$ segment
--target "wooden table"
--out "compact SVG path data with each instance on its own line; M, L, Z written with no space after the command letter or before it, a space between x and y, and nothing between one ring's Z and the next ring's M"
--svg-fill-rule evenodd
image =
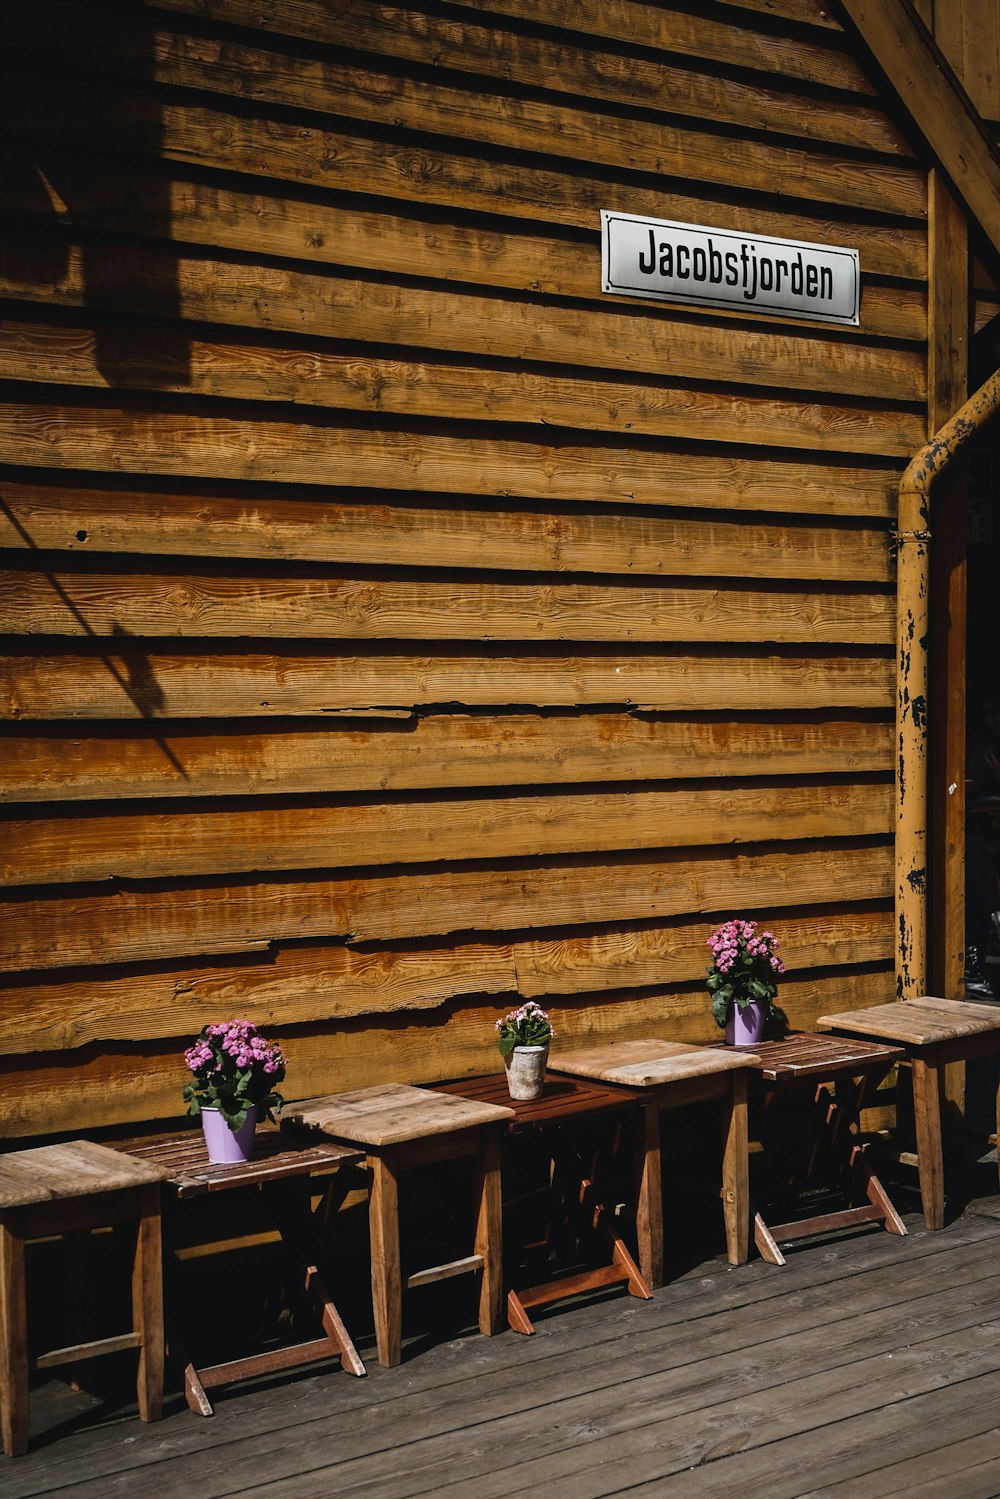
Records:
M759 1213L754 1218L754 1238L761 1255L772 1264L785 1264L778 1244L867 1222L881 1222L888 1232L905 1236L906 1228L868 1162L858 1137L859 1114L869 1105L875 1089L904 1054L898 1046L809 1033L793 1033L782 1039L762 1042L750 1048L759 1065L762 1092L760 1124L765 1127L778 1100L795 1091L807 1093L813 1103L813 1133L804 1142L801 1161L792 1174L788 1185L799 1193L822 1175L853 1194L859 1188L868 1201L845 1209L768 1226Z
M552 1164L553 1195L562 1199L551 1204L555 1212L566 1212L582 1227L596 1231L607 1241L611 1262L604 1266L550 1279L537 1285L507 1292L508 1321L514 1330L529 1336L535 1331L527 1310L603 1287L624 1283L630 1294L648 1300L652 1293L623 1241L609 1219L596 1182L597 1162L588 1170L581 1170L568 1133L569 1127L603 1118L617 1119L640 1110L642 1097L626 1090L554 1075L548 1072L542 1097L533 1101L510 1100L505 1073L439 1084L440 1091L464 1099L506 1105L514 1113L507 1126L509 1134L531 1131L539 1136Z
M314 1303L324 1331L324 1337L216 1365L198 1367L188 1355L182 1317L175 1306L172 1319L172 1342L178 1343L184 1365L185 1396L190 1410L208 1417L214 1412L206 1391L254 1376L268 1374L338 1355L344 1369L360 1377L367 1373L336 1307L324 1285L315 1262L309 1195L311 1179L339 1172L343 1167L363 1162L363 1152L306 1135L301 1137L261 1127L256 1133L253 1158L245 1163L218 1164L210 1163L201 1130L195 1129L121 1142L117 1148L130 1158L156 1166L162 1173L166 1186L177 1205L223 1192L266 1190L277 1228L288 1253L294 1257L302 1285Z
M11 1455L26 1451L28 1431L29 1369L60 1366L127 1349L138 1349L137 1399L140 1418L151 1422L162 1415L164 1347L162 1292L160 1184L164 1171L153 1163L131 1160L106 1147L82 1139L0 1155L0 1400L4 1451ZM114 1224L134 1225L135 1239L132 1260L132 1331L53 1350L29 1361L24 1247L29 1239L50 1235L79 1235Z
M941 1098L946 1064L987 1055L997 1058L997 1126L1000 1133L1000 1008L925 996L915 999L822 1016L816 1024L839 1034L881 1039L901 1048L912 1075L916 1153L898 1150L895 1157L918 1168L922 1206L927 1229L936 1230L944 1227L944 1171L941 1117Z
M408 1274L404 1286L412 1288L463 1273L482 1272L478 1326L488 1336L500 1326L502 1303L502 1216L500 1186L500 1135L512 1116L512 1108L458 1098L404 1084L386 1084L286 1105L282 1121L308 1126L344 1143L364 1148L371 1183L369 1209L373 1305L379 1362L385 1365L397 1365L401 1359L402 1278L398 1205L398 1173L413 1167L474 1155L477 1165L473 1197L475 1229L473 1254Z
M641 1037L557 1054L551 1070L642 1090L643 1127L640 1150L637 1224L640 1264L644 1276L653 1287L664 1284L664 1244L661 1163L661 1116L665 1111L691 1103L721 1099L723 1106L723 1169L722 1196L729 1263L744 1263L749 1251L750 1204L747 1160L747 1073L757 1065L751 1053Z

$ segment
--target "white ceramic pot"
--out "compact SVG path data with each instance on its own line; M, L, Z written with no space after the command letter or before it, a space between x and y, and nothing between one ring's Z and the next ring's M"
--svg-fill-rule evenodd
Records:
M549 1047L547 1043L543 1045L527 1046L515 1046L505 1059L509 1096L516 1101L530 1101L541 1097L544 1089Z

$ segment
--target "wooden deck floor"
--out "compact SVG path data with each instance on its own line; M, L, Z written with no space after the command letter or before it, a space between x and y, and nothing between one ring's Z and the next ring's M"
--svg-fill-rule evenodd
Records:
M64 1499L223 1499L223 1495L257 1499L398 1499L412 1495L586 1499L614 1495L858 1499L905 1491L909 1499L1000 1495L1000 1206L993 1167L980 1166L971 1200L942 1233L928 1236L912 1211L906 1240L871 1230L794 1250L784 1271L756 1261L733 1270L718 1258L683 1271L649 1303L614 1294L591 1304L564 1305L543 1319L533 1340L507 1332L491 1340L466 1333L435 1345L411 1344L404 1365L355 1380L335 1366L220 1396L214 1419L197 1418L174 1400L163 1423L145 1428L128 1413L81 1409L83 1398L52 1382L32 1397L36 1444L25 1458L0 1461L2 1499L54 1494Z

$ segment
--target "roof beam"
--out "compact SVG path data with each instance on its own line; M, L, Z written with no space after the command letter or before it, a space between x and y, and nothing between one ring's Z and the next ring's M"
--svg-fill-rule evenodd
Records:
M1000 254L1000 163L985 126L930 35L907 0L840 0L841 6L863 38L962 201Z

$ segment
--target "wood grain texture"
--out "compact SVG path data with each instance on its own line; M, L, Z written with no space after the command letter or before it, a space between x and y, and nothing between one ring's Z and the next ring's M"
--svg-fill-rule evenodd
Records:
M0 1054L75 1049L95 1041L146 1041L163 1035L165 1014L177 1033L198 1032L206 1014L240 1013L264 1028L322 1022L335 1026L350 1019L447 1008L463 998L490 995L531 998L550 1004L581 995L628 994L646 987L702 981L706 970L706 940L713 924L706 918L596 930L581 927L495 938L361 950L342 946L274 947L252 959L115 971L109 967L97 975L57 975L8 983L0 1023ZM828 967L892 961L892 913L884 908L787 914L780 916L781 948L790 973L804 974Z
M450 67L496 82L502 79L574 95L659 110L668 98L676 113L757 128L907 155L909 149L882 111L864 101L808 99L762 80L740 81L695 65L681 66L638 52L623 56L578 36L572 49L548 39L475 22L471 17L419 16L396 7L380 6L376 14L381 54L417 64ZM373 20L372 7L343 1L334 10L316 3L283 7L279 25L282 36L293 35L334 48L368 48ZM256 27L269 20L245 0L231 0L212 9L211 20ZM133 20L136 50L150 51L150 27L164 19L158 16ZM831 27L837 23L817 4L811 4L807 24ZM21 27L16 38L20 45L32 44L31 27ZM69 45L77 52L83 41L70 26ZM125 49L120 36L115 49L119 57ZM163 51L162 30L153 35ZM171 39L175 52L184 38ZM803 19L801 4L792 19ZM779 7L769 2L767 10L774 13ZM183 2L171 6L183 13Z
M154 869L158 877L341 867L370 863L374 851L380 864L560 854L606 849L673 847L715 842L722 827L728 842L754 842L765 829L770 839L870 836L891 831L891 786L808 784L668 790L445 799L337 806L279 806L246 811L217 807L207 812L179 810L25 818L4 815L0 878L7 885L144 878Z
M407 653L333 654L329 652L274 655L244 649L227 657L171 653L117 636L99 656L76 654L0 657L0 715L9 721L293 716L360 712L462 702L469 706L577 707L616 704L661 711L835 711L842 708L885 709L891 704L892 661L881 655L686 653L682 651L554 654L540 647L534 655L500 656L446 653L417 657Z
M905 157L913 152L884 110L858 100L830 100L682 66L645 55L586 48L579 36L573 48L505 28L478 25L463 16L417 16L383 5L377 13L381 56L477 76L477 84L465 86L486 99L505 91L504 124L517 122L517 96L511 84L573 98L574 112L583 111L591 124L596 104L607 102L650 111L694 118ZM270 19L278 25L263 37L268 48L227 38L207 47L203 38L164 26L162 13L138 11L126 15L91 4L61 4L55 34L29 11L12 18L9 44L57 60L58 66L193 88L264 103L365 118L378 118L378 98L394 97L393 125L413 123L398 102L420 96L413 80L381 78L359 60L340 62L344 49L365 52L372 46L372 7L340 1L335 10L298 6ZM459 89L424 86L424 117L461 110ZM261 25L261 12L244 3L217 9L212 19ZM288 52L288 30L334 47L313 58ZM462 110L473 120L453 133L480 133L474 104Z
M755 30L750 17L742 26L698 14L697 9L672 11L634 0L549 0L546 13L548 24L568 30L687 55L724 65L730 64L780 76L806 80L864 94L874 94L876 89L842 39L829 36L812 38L785 34L779 29ZM458 0L463 8L528 19L532 16L531 0L499 0L495 5L486 0Z
M742 775L835 774L886 772L892 765L891 725L826 717L817 722L683 721L638 718L627 713L577 716L510 715L495 717L442 714L372 725L280 728L268 733L246 724L241 732L221 732L214 726L184 731L170 727L160 736L140 728L91 737L54 728L44 735L25 733L0 740L0 799L6 802L369 791L534 784L543 765L546 783L660 780Z
M122 147L147 152L156 134L160 156L192 164L219 159L225 138L231 169L294 181L321 181L321 168L328 186L349 187L339 168L356 139L339 121L394 130L393 153L409 153L414 132L432 136L428 149L438 154L437 138L462 141L468 151L523 150L529 140L532 156L551 157L565 172L565 164L620 167L623 158L645 174L669 174L708 184L765 192L776 181L808 181L813 201L922 219L928 210L922 173L908 162L888 160L757 139L731 126L725 137L661 117L649 123L639 114L628 117L593 104L577 110L528 93L504 95L501 109L480 91L365 69L356 62L348 71L326 63L310 88L317 64L246 50L248 76L258 75L257 94L269 94L265 117L230 112L224 100L194 103L168 92L151 101L143 90L104 80L97 100L72 78L64 78L42 115L36 110L41 82L25 68L5 83L0 118L19 136L25 131L46 140L67 138L69 120L85 120L85 138L107 146L116 125ZM312 121L290 124L270 111L289 102L289 89L280 87L283 75L291 75L291 95L309 109ZM198 69L191 63L184 69L164 69L175 83L189 75L198 88ZM225 78L225 58L219 53L210 70L217 87ZM376 181L394 180L400 167L385 159Z
M143 167L94 151L87 159L47 145L17 148L25 169L0 182L0 204L30 219L155 237L167 228L173 241L291 259L446 280L594 301L604 298L592 266L600 235L596 202L575 203L569 195L532 226L508 216L501 227L485 227L456 211L422 212L420 207L386 198L373 205L331 192L319 197L286 185L269 189L266 181L204 180L176 164L147 163ZM927 239L925 227L851 220L774 197L749 203L686 184L670 197L671 214L679 220L820 243L847 243L858 250L864 282L865 319L881 327L895 305L912 322L923 288L895 287L870 278L889 277L920 283L927 277ZM660 213L649 190L634 182L628 197L650 213ZM608 182L604 194L627 207L623 190Z
M692 1046L686 1043L666 1042L652 1038L638 1038L571 1052L559 1051L551 1065L553 1071L611 1082L633 1087L652 1088L693 1077L706 1076L754 1067L752 1055L743 1052Z
M47 97L44 115L36 109L45 81L26 72L7 76L0 99L0 122L15 140L63 147L71 132L81 145L100 150L126 149L135 158L157 157L189 167L225 164L245 176L495 214L498 208L515 217L558 223L588 207L624 207L622 186L613 194L620 202L608 204L607 178L619 163L588 149L569 118L547 121L535 109L523 112L542 131L540 161L511 149L509 160L496 114L483 118L482 140L473 139L459 151L450 148L454 132L476 134L476 123L463 108L455 119L430 117L428 124L442 133L426 141L410 132L386 133L364 121L331 129L319 116L316 124L235 112L219 103L193 103L181 96L152 99L139 90L103 82L98 100L84 86L66 79ZM611 129L624 151L638 150L647 177L669 173L697 186L764 192L784 175L798 197L804 183L825 208L888 212L917 224L926 218L925 181L919 169L897 161L866 160L860 172L851 157L743 140L735 130L724 141L703 131L663 127L665 152L655 150L656 130L645 148L634 132ZM544 152L574 147L605 158L591 165L589 181L564 165L564 157ZM562 141L565 127L576 140Z
M97 489L64 482L29 482L0 475L0 545L16 550L61 550L78 554L133 553L141 556L234 558L355 565L446 567L618 575L822 580L826 583L890 583L895 576L886 528L849 519L837 526L806 518L790 524L758 516L732 519L632 514L606 506L602 510L536 511L503 502L483 506L392 503L363 492L338 501L321 492L256 488L244 497L202 492Z
M545 442L450 431L407 431L272 421L241 422L230 416L113 410L100 406L77 407L52 402L0 404L0 433L11 462L66 471L80 468L122 475L249 480L256 485L278 481L335 486L355 494L372 488L560 502L683 507L825 515L887 517L894 514L901 467L785 456L702 453L693 444L680 449L575 441L563 434L546 433Z
M386 1083L311 1099L287 1107L285 1112L289 1122L302 1125L350 1142L380 1148L496 1122L505 1122L513 1118L513 1110L494 1105L404 1084Z
M773 387L884 401L920 402L926 394L925 358L921 349L886 347L831 333L821 325L784 331L766 322L730 321L696 312L688 319L671 308L611 299L585 310L548 300L486 296L367 277L307 271L277 263L263 266L140 245L110 243L97 261L85 243L60 235L39 233L37 244L23 249L39 259L38 273L0 265L0 294L46 305L142 314L168 311L174 317L262 330L389 345L398 350L433 348L443 353L544 362L714 382L724 369L730 384Z
M938 55L925 28L914 24L909 12L899 7L884 8L870 0L840 0L847 15L860 31L901 99L920 99L917 124L961 199L996 249L1000 249L1000 159L983 123L960 88L956 90L947 71L940 67Z
M81 1129L145 1119L179 1119L184 1109L181 1093L187 1074L178 1040L140 1044L92 1047L73 1055L73 1066L67 1067L67 1053L45 1053L7 1060L0 1109L0 1136L15 1136L62 1128ZM447 1018L438 1012L388 1018L384 1024L350 1020L339 1027L294 1028L279 1037L293 1067L285 1093L305 1097L396 1081L424 1084L441 1080L443 1055L452 1077L497 1071L494 1022L504 1011L505 1001L483 1008L458 1010ZM580 1046L618 1036L640 1036L654 1029L668 1040L710 1041L717 1036L704 993L665 990L633 996L625 1013L617 1001L562 1003L555 1018L563 1044ZM806 1028L836 995L857 1007L877 1002L891 986L891 974L881 970L857 973L842 970L783 985L782 1002L796 1025Z
M895 639L895 604L891 595L813 586L809 591L723 584L644 587L630 580L602 587L561 580L545 584L456 580L324 577L304 573L213 577L206 569L193 574L80 571L0 571L0 629L10 635L201 639L284 639L452 641L735 642L813 643L887 646Z
M709 913L842 902L846 891L853 902L886 901L892 894L892 850L885 838L854 842L840 839L809 845L753 847L735 852L685 849L553 860L505 861L499 865L420 868L412 872L299 878L179 884L155 880L146 884L7 894L0 902L0 958L10 971L186 957L201 954L235 955L266 951L283 940L402 941L451 933L668 918L694 912Z
M881 1004L862 1010L836 1012L817 1017L818 1028L839 1033L889 1041L909 1047L922 1048L964 1037L998 1033L997 1044L1000 1051L1000 1012L986 1006L943 1000L929 1001L919 998L912 1001Z
M10 320L0 325L0 377L83 387L167 391L218 398L302 404L307 407L418 417L436 417L446 408L450 417L708 441L745 442L751 432L757 444L904 457L923 441L924 415L902 409L776 399L733 387L704 391L675 385L584 379L568 374L524 372L447 362L368 358L332 352L315 343L250 343L119 324L58 327ZM922 310L907 331L926 336L926 321Z

